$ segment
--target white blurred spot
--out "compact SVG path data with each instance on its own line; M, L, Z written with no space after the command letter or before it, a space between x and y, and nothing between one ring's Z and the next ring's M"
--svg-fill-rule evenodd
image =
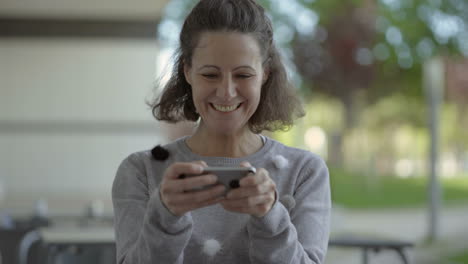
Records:
M407 178L413 175L415 170L414 162L408 159L401 159L397 161L395 165L395 172L398 177L403 178Z
M403 39L402 35L400 31L397 27L392 26L388 28L386 32L386 38L389 43L396 46L400 45L402 43Z
M416 47L416 51L419 57L423 59L427 59L431 57L432 57L434 50L434 44L431 39L430 39L426 37L419 42L418 43Z
M457 158L452 154L444 154L441 158L441 176L448 178L448 177L452 177L456 176L458 171L459 171L458 167Z
M158 86L160 87L164 87L164 85L168 82L171 77L172 73L172 62L173 64L172 56L174 52L174 49L168 48L163 48L158 54L156 58L156 76L160 77Z
M179 33L181 29L181 25L180 25L175 21L171 19L166 19L168 20L163 20L158 27L158 30L161 37L169 42L173 44L178 43L179 35Z
M206 240L203 246L203 252L207 255L211 257L215 256L220 250L221 249L221 245L220 244L217 240L213 239L208 239L210 240Z
M45 218L47 218L49 209L47 201L44 199L40 199L35 202L34 211L34 215L38 217Z
M429 21L431 29L437 37L437 40L441 43L447 43L449 39L458 35L462 30L464 26L464 22L460 17L453 15L447 14L437 10L430 17Z
M281 43L286 43L290 42L293 38L294 37L294 33L292 29L288 26L283 23L278 22L276 25L275 30L276 40Z
M359 48L356 53L355 55L355 59L358 64L365 66L371 65L373 62L373 55L371 51L367 48Z
M289 161L281 155L276 155L273 159L273 163L274 163L276 168L279 169L285 168L289 165Z
M311 10L307 9L303 9L299 14L296 14L296 28L299 33L304 35L308 35L314 32L315 29L319 21L319 17L317 13Z
M317 153L323 157L326 157L327 153L327 137L325 131L320 127L312 127L308 129L307 130L304 136L304 140L306 144L311 150L312 151Z
M94 218L100 218L104 216L104 204L102 200L93 200L88 206L88 211L87 213L89 217Z

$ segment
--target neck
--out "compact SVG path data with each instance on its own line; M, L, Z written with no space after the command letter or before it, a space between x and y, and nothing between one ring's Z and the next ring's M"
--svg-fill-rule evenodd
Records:
M234 134L218 134L207 130L201 123L196 131L186 142L190 149L195 153L202 156L228 157L232 157L236 158L250 155L260 150L263 145L261 137L251 131L247 127L238 133Z

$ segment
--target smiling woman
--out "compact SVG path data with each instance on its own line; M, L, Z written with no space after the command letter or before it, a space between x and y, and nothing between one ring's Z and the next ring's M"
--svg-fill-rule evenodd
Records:
M119 263L262 263L323 263L328 246L330 209L330 191L327 167L321 158L309 152L289 147L260 134L264 130L289 129L296 117L303 115L303 110L287 77L285 69L274 43L271 22L261 6L253 0L201 0L186 18L180 36L180 45L173 73L162 94L151 105L156 119L171 122L188 120L199 122L194 134L161 147L131 154L119 167L113 186L117 255ZM219 173L205 168L209 167L256 167L227 190ZM234 172L240 168L228 168Z
M234 133L242 134L251 132L247 125L249 120L256 110L259 104L262 84L268 77L267 69L262 67L262 59L258 45L252 36L240 33L208 32L201 35L198 46L195 50L191 64L185 64L185 78L192 88L193 101L196 109L201 118L198 132L212 134L228 135Z
M184 120L197 121L200 116L197 112L192 96L192 87L187 81L185 74L187 66L190 67L194 63L201 63L193 57L198 53L210 54L208 57L198 55L206 61L210 59L227 60L228 55L232 58L242 53L246 59L248 57L241 48L248 49L251 55L257 52L256 57L261 60L261 69L250 66L254 71L262 71L254 73L263 78L258 108L249 120L248 124L253 132L258 133L264 130L274 131L280 129L287 129L292 126L295 118L303 116L303 110L299 101L294 94L294 88L289 81L278 51L274 43L272 25L262 8L253 1L246 1L234 2L222 8L217 6L225 2L216 3L209 1L201 1L192 11L185 21L180 36L180 46L175 55L176 61L171 78L164 88L163 94L152 103L153 113L156 119L172 122L176 122ZM214 43L210 46L218 45L218 53L214 54L203 49L209 39L205 38L213 38L214 33L226 33L223 37L219 37L227 46ZM217 77L211 72L206 72L204 77L209 78ZM215 70L227 70L219 68L221 65L208 65ZM229 41L238 38L237 44L242 41L242 45L238 46ZM252 4L259 7L252 9ZM241 64L240 58L235 59ZM263 76L266 72L269 76ZM230 51L235 51L234 55Z

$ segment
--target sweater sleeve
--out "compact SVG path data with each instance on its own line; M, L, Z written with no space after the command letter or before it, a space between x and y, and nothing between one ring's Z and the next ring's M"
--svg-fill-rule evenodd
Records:
M122 264L167 263L183 263L183 252L191 236L193 222L190 214L186 214L180 217L174 216L162 203L159 193L159 189L149 190L143 162L135 154L130 156L122 162L118 169L112 188L112 197L115 219L116 246L117 254L117 263Z
M328 168L321 159L314 161L306 167L302 169L298 186L294 192L295 206L290 212L281 203L277 201L269 212L263 218L258 218L252 217L247 226L250 239L250 255L251 263L257 264L264 263L306 263L323 264L328 246L331 204Z

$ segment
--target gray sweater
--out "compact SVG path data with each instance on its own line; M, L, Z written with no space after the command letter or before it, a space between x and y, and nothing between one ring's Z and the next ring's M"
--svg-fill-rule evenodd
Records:
M265 143L257 153L241 158L211 157L200 156L190 151L183 138L164 146L170 153L169 159L162 161L155 160L149 151L137 152L126 158L119 167L113 184L112 195L115 217L116 242L118 263L135 264L152 263L242 263L323 263L326 254L329 234L331 204L328 171L327 166L321 158L307 151L289 147L267 137ZM165 169L174 162L189 162L203 159L209 166L237 166L243 161L248 161L256 168L265 168L276 183L278 198L269 212L263 217L259 218L244 214L234 213L225 210L219 205L198 209L179 217L172 214L162 203L159 193L159 186ZM213 257L204 252L205 242L213 239L219 242L221 248Z

